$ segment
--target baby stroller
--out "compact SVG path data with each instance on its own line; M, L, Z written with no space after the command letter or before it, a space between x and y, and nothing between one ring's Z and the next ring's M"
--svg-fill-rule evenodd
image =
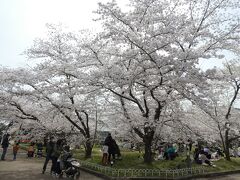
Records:
M37 143L37 154L36 152L37 157L42 157L43 153L43 144L41 143Z

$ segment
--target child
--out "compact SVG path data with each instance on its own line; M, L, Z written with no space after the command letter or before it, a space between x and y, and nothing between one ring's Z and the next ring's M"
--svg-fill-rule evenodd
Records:
M19 149L19 143L17 142L18 143L15 142L13 146L13 160L16 160L16 156Z
M102 148L102 152L103 154L102 159L102 163L103 165L107 165L108 159L108 147L105 143Z
M35 144L31 143L28 149L28 157L33 157L34 153L34 145Z

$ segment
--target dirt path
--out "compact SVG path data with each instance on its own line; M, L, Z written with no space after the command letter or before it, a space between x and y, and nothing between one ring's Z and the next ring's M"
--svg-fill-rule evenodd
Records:
M31 159L26 157L26 152L21 150L19 152L17 156L17 160L15 161L12 160L13 156L11 147L10 149L9 147L7 156L5 161L0 161L0 174L1 180L47 180L56 179L51 176L50 173L51 162L49 162L47 169L45 173L46 174L41 174L44 160L44 158L31 158ZM92 175L82 171L81 174L80 179L89 180L103 180L100 178ZM2 154L2 150L1 148L0 155Z

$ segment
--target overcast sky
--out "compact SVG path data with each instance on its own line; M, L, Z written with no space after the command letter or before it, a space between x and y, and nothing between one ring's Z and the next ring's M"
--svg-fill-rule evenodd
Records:
M35 38L43 36L46 31L45 23L52 23L56 24L61 23L74 30L77 30L96 27L96 23L92 21L94 16L92 12L97 9L99 0L30 0L0 0L0 47L1 51L0 56L0 64L4 66L15 67L24 66L27 62L25 57L21 53L25 50L32 45L33 41ZM101 2L105 2L108 0L101 0ZM127 0L120 0L125 1Z
M21 53L32 45L34 39L38 37L42 37L46 31L45 23L52 23L56 24L61 23L73 30L77 30L89 28L91 29L95 28L99 28L99 25L96 25L96 22L92 21L94 17L93 11L97 9L99 0L30 0L0 0L0 47L1 51L0 56L0 65L11 67L21 67L25 66L28 62L26 58ZM201 64L204 68L211 67L215 65L220 65L220 63L209 63ZM128 2L128 0L118 0L122 6ZM109 0L101 0L101 2L106 2Z

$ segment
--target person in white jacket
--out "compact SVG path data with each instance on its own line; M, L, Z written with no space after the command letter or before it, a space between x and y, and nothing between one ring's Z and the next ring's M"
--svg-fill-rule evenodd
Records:
M103 165L107 165L108 161L108 147L105 143L102 148L102 154L103 152L102 159L102 163Z

